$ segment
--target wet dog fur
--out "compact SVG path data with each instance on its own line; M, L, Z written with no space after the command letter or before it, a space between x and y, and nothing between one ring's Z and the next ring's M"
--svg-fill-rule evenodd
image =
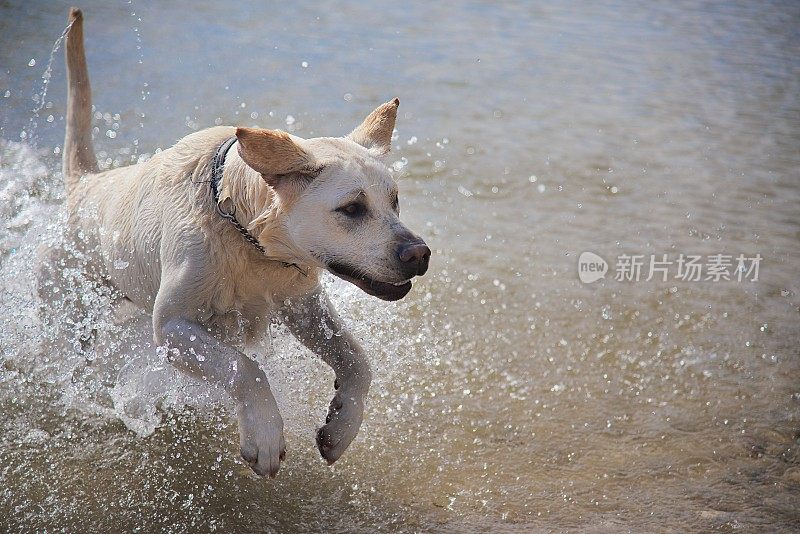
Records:
M389 151L399 102L396 98L378 107L346 137L304 139L276 130L219 126L193 133L141 164L99 172L91 140L91 94L83 41L82 11L72 8L66 42L68 97L63 164L70 232L88 259L87 272L151 315L154 343L171 363L188 375L222 386L236 402L242 456L259 475L275 476L285 453L283 422L264 371L241 351L242 345L261 336L269 320L282 320L296 338L324 360L336 372L335 392L325 424L317 431L317 444L323 458L333 464L356 436L361 422L372 373L364 351L343 325L320 286L320 273L327 270L381 299L398 300L411 290L411 279L426 272L430 251L423 241L400 221L397 187L382 159ZM220 207L236 216L266 251L265 255L245 239L230 222L219 215L209 185L210 163L218 147L234 135L236 140L226 157L221 183Z

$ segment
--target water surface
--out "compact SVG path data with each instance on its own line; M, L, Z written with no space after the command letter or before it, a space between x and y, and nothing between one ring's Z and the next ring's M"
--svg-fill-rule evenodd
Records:
M11 1L0 4L0 272L4 315L0 339L0 529L223 531L539 531L630 532L735 530L788 532L800 528L800 311L798 269L800 254L800 8L795 2L649 3L610 1L577 8L567 3L348 3L322 7L308 1L257 6L181 1L155 7L141 3L85 1L86 43L96 109L95 144L104 169L143 159L192 131L216 124L261 125L308 136L345 134L381 101L402 99L391 163L400 181L402 213L435 250L431 270L400 304L377 302L336 280L327 282L334 299L372 356L375 378L363 430L339 463L328 469L312 442L333 390L331 372L277 328L256 353L268 370L287 424L288 456L276 481L258 479L237 459L238 437L224 398L177 376L146 349L147 319L134 316L124 327L110 327L105 298L86 289L95 311L90 320L113 340L88 356L56 323L41 323L33 277L43 247L59 246L64 217L59 155L64 128L65 74L59 49L44 101L39 98L53 42L64 28L68 3ZM613 269L604 280L586 286L577 279L577 257L586 250L612 261L619 255L762 255L758 281L615 281Z

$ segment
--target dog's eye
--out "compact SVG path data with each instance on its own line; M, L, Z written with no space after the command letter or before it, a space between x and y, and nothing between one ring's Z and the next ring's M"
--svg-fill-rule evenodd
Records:
M336 210L337 211L344 214L349 217L353 218L357 218L365 216L367 210L365 205L360 202L353 202L341 207Z

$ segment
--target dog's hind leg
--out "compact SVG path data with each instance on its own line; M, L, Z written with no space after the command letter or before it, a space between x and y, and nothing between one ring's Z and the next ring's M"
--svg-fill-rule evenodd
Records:
M317 444L322 456L331 464L338 459L356 436L362 422L365 402L371 380L371 373L368 361L362 349L356 340L346 329L333 308L326 294L321 289L311 294L294 300L282 310L284 322L295 337L325 361L335 371L335 396L331 402L325 424L317 431Z
M165 348L167 359L180 370L192 376L220 386L236 401L240 436L241 454L257 474L274 477L285 454L285 444L283 432L283 422L265 374L255 362L236 349L224 343L208 332L207 328L197 322L190 320L192 296L198 292L196 270L176 268L162 276L162 283L155 301L153 314L154 339L157 347Z
M83 351L89 350L94 333L94 318L103 313L104 304L114 299L114 289L102 281L101 277L92 275L91 269L87 268L86 260L73 247L60 244L42 244L37 251L36 285L39 298L39 316L43 323L56 329L58 338L69 342L76 350Z

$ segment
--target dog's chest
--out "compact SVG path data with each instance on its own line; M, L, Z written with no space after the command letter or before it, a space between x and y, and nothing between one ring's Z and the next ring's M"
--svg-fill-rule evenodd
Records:
M204 313L200 320L227 336L251 338L257 337L263 333L267 324L288 299L307 294L315 290L320 282L316 271L303 274L291 267L268 265L259 269L247 269L245 273L234 270L225 272L217 280L206 304L203 308Z

